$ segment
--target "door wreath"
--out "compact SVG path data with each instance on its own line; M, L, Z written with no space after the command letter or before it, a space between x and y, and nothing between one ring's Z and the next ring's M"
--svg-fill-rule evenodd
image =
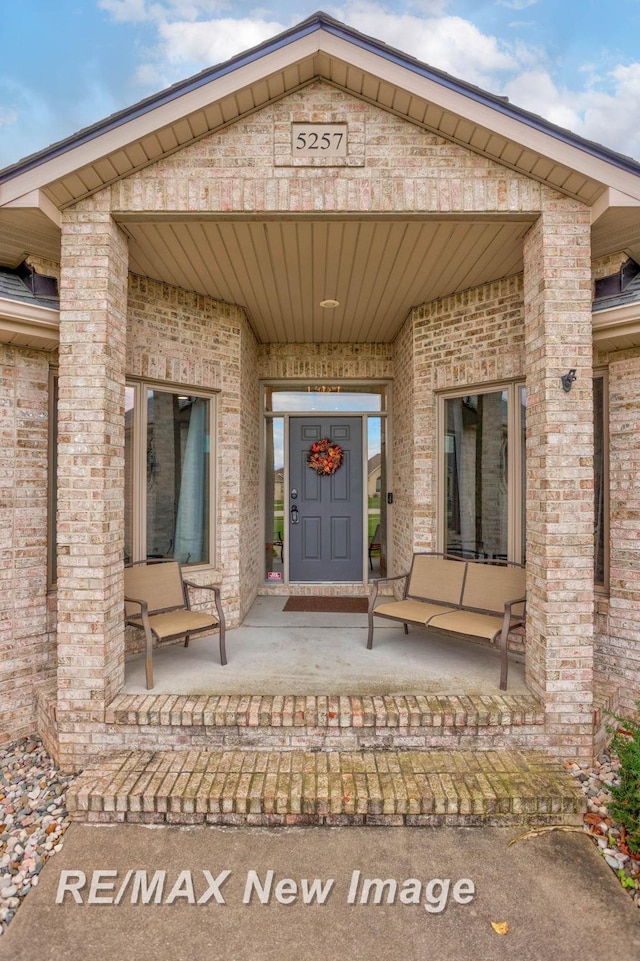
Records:
M331 475L339 469L343 461L343 452L340 446L326 437L312 444L307 456L307 466L312 469L319 475Z

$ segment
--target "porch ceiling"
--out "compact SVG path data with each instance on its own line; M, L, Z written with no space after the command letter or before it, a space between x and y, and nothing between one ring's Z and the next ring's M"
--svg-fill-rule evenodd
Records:
M532 221L526 216L479 219L340 219L318 216L312 218L263 219L235 218L226 219L127 217L120 220L130 239L130 269L136 273L245 307L259 342L391 342L412 307L522 270L522 240ZM320 301L330 299L340 301L336 309L321 308Z

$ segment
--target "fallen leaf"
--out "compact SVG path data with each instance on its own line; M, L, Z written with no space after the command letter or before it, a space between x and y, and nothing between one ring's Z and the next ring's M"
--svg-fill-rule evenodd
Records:
M497 933L501 935L506 935L509 931L509 925L507 921L497 922L490 921L491 925L494 930Z
M603 821L603 817L601 815L592 813L586 813L584 816L584 821L592 825L599 825Z

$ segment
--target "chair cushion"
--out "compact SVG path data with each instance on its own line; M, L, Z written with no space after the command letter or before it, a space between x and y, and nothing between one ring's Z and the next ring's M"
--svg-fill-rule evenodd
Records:
M374 608L374 614L390 617L401 621L405 620L411 622L422 624L426 624L431 617L455 610L442 605L438 605L409 598L404 600L384 603Z
M184 635L188 633L203 631L209 628L217 627L218 621L216 617L210 614L185 610L180 610L171 612L149 616L149 622L152 632L160 639ZM127 619L130 624L142 628L143 624L141 616Z
M429 620L427 627L439 628L466 635L481 637L493 640L501 631L504 618L495 616L465 611L453 611L453 612L436 615Z

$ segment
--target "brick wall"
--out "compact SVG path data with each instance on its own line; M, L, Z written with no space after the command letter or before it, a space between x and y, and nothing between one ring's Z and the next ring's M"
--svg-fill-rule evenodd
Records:
M401 504L407 502L408 517L398 511L398 555L406 561L414 550L434 550L436 546L437 423L436 392L448 389L471 388L524 376L523 275L517 275L426 304L414 310L396 341L396 365L398 371L394 385L394 464ZM412 490L403 490L411 477ZM413 439L405 450L407 438Z
M582 652L575 629L555 660L548 654L560 636L561 598L553 581L552 547L567 548L567 530L557 545L544 486L552 480L550 435L545 426L567 424L579 447L579 474L551 487L557 500L579 509L580 543L567 554L579 562L579 582L570 601L569 622L584 615L589 603L585 572L589 559L586 545L589 453L586 381L590 363L587 346L589 266L588 217L578 203L561 200L540 184L324 84L317 83L119 182L64 214L63 310L74 314L63 321L65 370L61 383L61 435L63 514L70 519L76 502L89 492L87 462L67 445L71 430L96 439L109 474L94 478L93 497L104 498L105 541L101 541L97 599L77 594L91 565L88 552L63 527L61 543L68 594L62 598L62 686L73 683L81 718L68 724L61 739L79 758L103 700L116 689L122 666L114 615L121 585L119 570L122 544L121 409L125 258L123 242L109 211L267 212L545 212L526 238L529 340L524 364L522 279L514 276L415 310L393 345L270 345L256 349L239 308L213 304L195 294L133 278L128 292L127 373L219 389L218 543L228 610L235 617L250 603L260 550L249 556L259 540L257 521L239 529L242 498L255 496L261 481L251 473L259 424L258 398L250 370L257 357L260 376L272 378L394 378L394 455L398 500L394 509L393 541L399 564L415 549L435 546L435 392L449 387L470 386L532 373L534 429L530 463L534 485L532 550L544 549L532 585L546 624L538 622L534 632L531 678L553 705L549 737L573 724L582 750L584 709L576 700L588 692L588 645ZM292 120L348 121L354 133L355 157L345 166L287 166L282 163L283 136ZM558 402L555 365L580 366L580 384L562 408ZM561 332L561 349L550 368L544 350ZM81 363L91 367L99 360L95 383L81 372ZM86 427L94 412L102 410L107 422ZM84 630L90 643L77 642ZM94 747L101 734L92 732Z
M240 570L243 549L255 556L256 532L251 524L241 531L239 517L240 503L257 503L258 470L250 468L250 459L255 458L259 437L257 426L258 385L255 373L255 340L241 308L162 283L133 275L129 277L127 323L127 375L201 388L217 392L216 484L217 496L215 579L221 582L225 614L231 625L237 624L241 609L255 584L251 560L241 579ZM211 573L204 572L190 574L190 578L201 583L211 582Z
M546 731L566 750L589 759L593 749L593 532L594 510L590 223L589 211L577 202L549 199L542 214L525 239L525 338L527 383L527 683L543 698L547 715ZM578 378L570 394L561 390L560 375L569 367L577 368Z
M608 361L609 381L610 535L609 540L610 578L608 603L599 604L602 611L597 618L596 668L619 688L621 708L631 710L640 696L640 358L640 348L598 356L598 361Z
M126 238L112 220L104 194L63 214L60 295L60 355L58 417L57 636L58 656L57 675L60 728L60 754L63 759L75 750L75 736L69 725L100 713L121 686L124 674L123 622L122 617L124 526L124 393L128 254Z
M406 211L533 211L541 209L545 187L492 161L430 133L324 83L316 82L213 135L112 185L113 210L148 211L167 210L239 212ZM348 122L355 156L349 166L283 166L281 153L284 134L290 135L291 121Z
M296 343L290 344L267 344L259 346L259 377L265 380L289 379L306 380L377 380L390 379L393 375L393 350L390 344L348 344L334 343L324 344Z
M260 401L260 386L258 376L258 346L250 326L245 321L241 335L240 396L240 447L238 524L240 612L240 621L244 618L252 604L264 575L262 565L264 554L264 546L258 506L261 502L261 493L264 481L260 467L260 444L262 424Z
M0 617L0 745L34 730L34 685L38 677L54 667L54 636L49 631L47 610L47 493L48 453L48 397L49 355L42 352L0 344Z
M414 324L411 315L394 341L394 378L392 396L392 453L394 504L390 517L394 520L388 537L392 546L391 557L394 567L388 571L391 576L408 570L414 548L414 526L415 520L417 475L414 401L415 387Z

